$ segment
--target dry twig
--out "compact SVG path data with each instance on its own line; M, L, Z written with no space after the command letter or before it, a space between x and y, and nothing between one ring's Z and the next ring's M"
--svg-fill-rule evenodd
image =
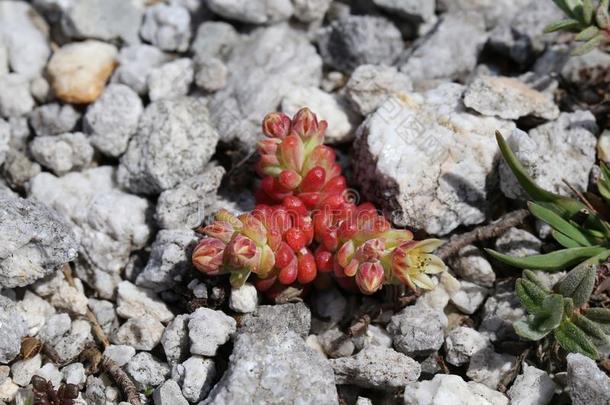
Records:
M121 388L127 399L132 405L141 405L139 393L137 388L129 377L115 361L104 355L95 346L91 346L84 350L81 356L84 360L88 361L90 365L90 369L93 371L101 370L109 374L115 382Z
M456 254L462 248L475 242L491 239L499 236L512 227L520 225L530 214L528 210L524 209L520 209L506 214L493 223L475 228L471 231L451 237L446 243L437 250L436 255L445 260Z

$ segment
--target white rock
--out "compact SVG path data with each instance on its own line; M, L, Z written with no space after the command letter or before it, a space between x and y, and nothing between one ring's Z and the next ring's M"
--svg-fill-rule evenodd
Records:
M8 52L8 57L12 71L24 75L28 78L33 78L41 75L50 54L50 47L48 37L48 26L42 17L26 2L14 1L1 1L0 6L0 42L4 43Z
M16 362L11 365L11 376L14 383L23 387L27 386L29 384L32 377L41 368L41 364L42 360L40 354L36 354L35 356L29 359L25 360L21 360Z
M61 271L38 281L34 285L34 290L40 295L48 298L53 307L71 312L75 314L82 315L86 313L88 301L84 294L81 281L75 278L75 286L70 285Z
M517 376L513 384L507 393L510 399L512 405L546 405L551 402L557 386L546 372L535 367L524 364L522 374Z
M70 171L79 171L90 165L93 158L94 151L87 138L83 133L77 132L51 136L38 136L34 138L30 144L30 150L35 160L43 166L48 168L56 174L60 176Z
M37 295L26 289L23 300L19 301L17 304L19 311L27 323L29 330L27 335L35 336L43 325L44 325L47 319L56 312L52 305Z
M150 351L160 342L164 329L163 324L156 319L148 316L142 316L144 317L132 318L125 322L111 338L112 343L119 345L124 345L131 346L137 350L143 350Z
M127 345L109 345L104 351L104 356L108 357L117 363L117 365L121 367L128 363L131 358L137 353L134 347Z
M53 387L56 389L58 389L62 380L63 376L57 367L52 363L47 363L34 374L43 378L52 383Z
M6 403L10 403L16 396L18 392L20 387L16 384L9 378L8 378L3 381L5 382L0 383L0 401L6 401Z
M288 19L293 13L293 7L290 0L209 0L207 4L210 9L215 13L225 18L253 24L268 24Z
M484 21L476 13L463 13L459 14L445 14L435 30L428 36L407 56L406 63L399 69L412 79L416 87L428 87L427 81L465 78L474 69L477 63L479 52L487 39Z
M512 150L536 183L545 190L565 195L571 194L570 190L566 187L564 181L568 182L579 190L586 190L588 185L589 173L595 161L596 136L598 129L594 116L589 111L577 111L573 113L562 113L556 121L547 123L530 130L528 135L522 132L514 132L507 140ZM513 199L517 198L526 199L525 193L518 184L508 166L502 161L499 168L502 192L508 197Z
M323 19L328 9L332 2L332 0L292 0L294 8L294 17L299 20L305 22L311 22L321 20Z
M496 389L502 380L504 376L512 370L516 363L516 357L511 355L495 353L493 348L487 348L474 353L471 357L469 366L466 375L476 382L483 384L492 389Z
M147 80L150 100L153 101L165 98L172 98L187 95L190 86L194 78L194 69L192 59L184 58L180 58L152 69L149 74Z
M161 339L161 343L166 357L170 365L173 365L179 363L185 359L189 352L188 322L190 317L188 314L179 314L166 327Z
M390 96L406 95L412 91L412 84L408 75L400 72L394 67L379 65L360 65L352 74L346 85L346 95L348 99L358 110L364 116L373 112Z
M120 281L119 272L127 265L130 253L141 248L147 243L150 233L147 217L150 204L146 199L129 194L119 189L114 178L115 172L112 166L103 166L77 173L70 173L60 178L47 173L42 173L34 177L29 184L28 194L56 211L71 222L75 231L80 238L79 258L76 268L77 276L96 289L102 298L109 298L113 296L115 287Z
M64 381L68 384L73 384L79 386L83 386L86 380L86 375L84 365L81 363L73 363L66 366L61 370L64 378Z
M285 95L295 87L318 86L321 78L322 62L315 49L304 37L283 24L258 29L235 45L226 62L230 74L225 88L215 93L210 100L209 106L211 117L222 139L228 142L236 138L252 148L258 140L260 132L260 119L267 113L276 109Z
M178 385L174 380L168 380L165 382L154 391L153 396L153 400L155 405L187 405L189 404L182 394Z
M81 116L79 112L70 105L62 105L58 103L52 103L40 106L34 109L29 118L29 122L38 136L51 135L58 135L63 133L72 132Z
M182 373L180 381L182 388L182 393L186 399L192 402L197 402L205 399L213 384L216 374L216 370L214 362L210 359L206 359L199 356L192 356L181 364L182 369Z
M351 356L355 350L355 345L353 341L350 337L335 326L318 335L318 341L323 350L325 355L330 358L339 358Z
M446 317L437 311L424 306L411 306L405 308L400 312L392 317L390 322L387 327L387 331L393 336L394 347L399 351L408 355L413 356L425 355L437 350L442 346L444 339L444 329L446 325Z
M326 120L328 124L325 141L328 143L336 143L347 142L353 138L355 128L358 124L358 120L350 109L345 100L336 95L329 94L316 87L297 87L288 92L282 101L281 107L282 111L292 117L299 110L304 107L309 107L317 116L319 120Z
M140 116L143 111L143 105L141 100L135 92L126 85L118 84L112 84L107 87L99 98L93 104L89 106L83 120L83 128L90 136L91 143L96 149L109 156L117 157L124 153L131 137L136 132Z
M488 197L494 190L488 179L494 175L498 148L493 134L498 129L508 133L515 128L514 124L493 118L476 116L466 112L461 100L464 88L457 84L445 84L423 94L412 94L408 97L390 98L361 125L354 147L355 151L353 159L355 179L361 187L364 196L380 204L396 223L424 229L431 234L446 234L460 225L473 225L484 221L487 217Z
M4 162L6 158L9 148L9 144L11 136L10 131L10 125L4 120L0 119L0 167Z
M191 314L188 324L191 345L190 350L192 354L197 354L207 356L214 356L219 346L227 342L232 334L236 331L236 321L232 318L226 315L221 311L217 311L202 307Z
M139 43L138 32L142 18L143 10L142 3L136 0L99 0L97 1L78 1L64 2L70 5L62 16L61 22L64 33L75 39L92 38L110 42L122 41L128 43Z
M238 288L232 288L229 301L229 307L233 310L240 313L249 313L255 311L258 303L258 296L256 288L252 284L246 283L242 287Z
M156 359L150 353L142 352L134 356L125 367L125 370L132 379L138 389L143 390L149 387L156 387L165 381L170 373L170 369L167 364Z
M404 405L443 405L447 404L464 405L508 405L508 400L503 394L476 383L471 382L467 383L459 376L455 375L438 374L431 380L412 383L406 386L404 393Z
M0 76L0 116L7 118L21 116L31 112L35 103L30 93L29 82L26 76L15 73Z
M55 51L48 64L47 69L55 95L62 101L79 104L93 102L99 97L105 86L106 81L112 73L116 64L117 47L100 41L88 40L86 41L67 44Z
M477 284L482 286L489 287L493 286L496 277L493 268L480 249L473 245L469 245L459 250L457 258L453 262L451 266L454 271L463 279Z
M113 81L127 85L139 95L143 95L148 92L147 81L147 77L152 69L165 63L171 59L170 55L166 54L156 47L144 44L123 47L118 56L119 65L113 76Z
M567 378L570 397L574 405L604 404L608 402L608 394L610 391L610 379L597 365L593 360L581 354L575 353L570 353L567 357Z
M127 319L148 316L158 320L163 323L168 322L174 318L173 313L168 308L166 304L158 298L154 292L144 288L136 286L128 281L123 281L118 285L117 294L117 314Z
M451 365L459 366L467 363L474 354L491 345L488 338L481 334L475 329L460 326L452 330L447 336L445 340L446 359Z
M479 76L468 87L464 96L464 104L469 107L484 115L495 116L505 119L515 120L527 116L531 116L549 120L556 119L559 115L559 109L555 104L551 97L531 88L516 78L504 77Z
M479 285L463 280L459 282L460 286L459 290L451 295L451 302L462 312L469 315L474 314L483 303L485 299L489 294L488 289Z
M198 87L209 92L213 92L221 89L225 87L227 83L229 73L227 67L220 59L213 57L201 60L197 60L195 67L196 71L195 76L195 81Z
M191 35L190 20L190 14L186 8L179 6L160 3L148 8L145 14L144 21L141 27L140 32L141 37L164 51L175 51L182 52L187 51Z
M186 179L203 172L215 149L219 134L211 124L204 100L188 97L159 100L148 105L141 117L137 133L131 140L119 166L117 177L122 186L136 193L155 194L174 187Z

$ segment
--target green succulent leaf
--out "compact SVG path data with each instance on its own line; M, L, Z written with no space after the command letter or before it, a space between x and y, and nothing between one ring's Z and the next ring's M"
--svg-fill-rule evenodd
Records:
M581 23L577 20L573 19L563 19L565 20L560 20L550 24L545 27L544 30L545 33L551 33L563 30L567 30L569 31L578 29L581 27Z
M604 40L604 35L600 32L595 36L588 40L582 45L573 50L571 53L574 56L580 56L585 54L591 51L599 46Z
M597 323L590 320L586 317L576 313L572 320L576 326L577 326L586 333L589 337L593 339L597 345L602 345L608 342L608 337L605 331L603 326Z
M536 185L520 162L514 154L506 141L500 132L496 130L496 137L499 148L506 162L522 187L535 202L548 208L556 212L564 218L570 218L577 213L586 208L582 203L574 199L560 196L545 190Z
M517 279L515 286L515 292L520 301L523 306L529 313L534 314L541 312L544 299L550 294L531 281L526 279Z
M583 30L578 34L575 36L575 40L578 41L589 41L600 33L600 29L595 26L591 26Z
M591 24L595 12L592 0L583 0L582 13L583 11L584 22L587 24Z
M551 294L544 299L540 313L534 314L533 325L537 330L549 332L558 327L562 320L564 312L564 304L563 297L558 294Z
M526 321L520 320L521 321L516 321L513 325L515 332L520 336L524 338L529 340L536 341L541 339L550 333L552 331L541 331L533 328L531 324Z
M559 271L579 263L583 260L600 254L607 251L605 247L593 246L591 247L581 247L558 250L550 253L530 256L526 257L514 257L500 253L490 249L485 249L492 257L504 263L518 268L543 270L552 272Z
M571 239L565 235L555 230L552 230L552 235L555 240L562 246L566 248L573 248L580 247L581 245L575 241Z
M604 308L590 308L583 311L583 315L590 320L594 322L600 326L606 333L610 333L610 309Z
M570 0L553 0L553 1L566 15L571 16L573 15L572 1Z
M601 261L606 259L610 255L610 251L606 251L585 261L570 271L558 285L557 290L565 297L572 298L574 305L578 307L588 302L590 296L594 287L597 271L597 267Z
M530 212L537 218L548 224L554 229L568 237L582 246L591 246L591 244L587 238L578 227L572 224L553 211L531 201L528 205Z
M586 335L586 333L569 320L564 320L559 327L554 330L554 334L555 338L559 343L567 352L576 353L580 353L589 357L597 361L599 354L595 346Z
M533 271L527 269L523 271L523 277L533 283L545 292L550 293L550 289L546 288L544 284Z

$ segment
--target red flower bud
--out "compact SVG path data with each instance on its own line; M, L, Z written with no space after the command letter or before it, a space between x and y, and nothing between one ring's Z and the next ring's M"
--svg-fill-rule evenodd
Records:
M227 245L225 252L229 265L239 269L246 269L253 271L258 266L260 259L260 253L254 241L249 238L239 234Z
M273 138L277 138L282 139L286 137L290 131L291 123L290 118L286 115L282 113L270 113L265 116L262 124L263 132L266 136Z
M301 172L305 157L305 151L303 142L298 136L290 135L283 140L278 149L280 163L287 169L293 170L297 172Z
M226 245L220 240L213 238L203 238L194 249L192 255L192 261L197 270L208 275L216 275L220 274L221 266L223 262L223 258Z
M203 228L202 232L210 237L218 239L227 244L231 239L235 231L233 227L229 222L223 221L215 221L207 226Z
M373 294L381 288L384 277L384 271L382 265L378 262L366 262L359 266L356 276L356 282L361 291L365 294Z

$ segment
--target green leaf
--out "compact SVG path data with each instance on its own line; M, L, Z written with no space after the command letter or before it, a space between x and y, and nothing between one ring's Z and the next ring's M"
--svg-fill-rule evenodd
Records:
M577 20L573 19L563 19L565 20L560 20L550 24L545 27L544 30L545 33L549 33L556 32L562 30L569 30L569 31L578 29L581 27L581 23Z
M607 344L608 340L608 337L605 332L603 326L597 323L590 320L584 316L576 314L572 320L576 326L577 326L582 330L599 345Z
M542 311L535 315L532 326L537 330L548 332L558 327L562 320L564 312L564 304L563 297L558 294L553 294L547 296L544 300L542 306Z
M585 54L591 51L599 46L604 40L604 36L601 32L597 35L590 39L582 45L573 50L571 53L574 56L580 56Z
M582 246L563 234L555 230L552 230L552 235L557 242L561 245L566 248L574 248Z
M607 251L607 249L602 247L594 246L592 247L583 247L558 250L550 253L525 257L514 257L500 253L490 249L485 249L492 257L506 264L516 267L526 269L535 269L549 271L559 271L581 262L583 260Z
M598 180L597 184L599 192L606 201L610 203L610 170L606 164L603 161L600 166L601 167L602 175Z
M600 29L595 26L591 26L583 30L573 38L577 41L587 41L593 38L600 33Z
M557 286L557 291L565 297L571 297L576 307L580 307L588 301L594 287L597 271L597 267L601 261L605 260L610 254L610 249L585 261L570 271Z
M545 287L544 283L539 279L533 271L527 269L523 271L523 277L533 283L545 292L550 293L549 289Z
M592 1L593 0L583 0L583 8L582 6L584 21L588 25L592 23L593 17L595 13L594 7Z
M545 190L536 185L520 162L513 153L508 144L500 132L496 130L496 138L501 152L505 160L521 186L536 203L543 205L556 212L564 218L570 218L577 213L586 208L585 205L574 199L560 196Z
M610 333L610 309L602 308L590 308L583 311L583 315L592 321L596 323L606 331L606 333Z
M585 235L575 226L554 212L531 201L528 205L530 212L537 218L548 224L554 229L565 235L582 246L591 246L591 244Z
M553 0L553 1L566 15L571 16L572 16L572 11L565 0Z
M524 338L529 340L536 341L541 339L550 333L550 331L541 331L534 328L526 321L521 320L513 323L514 331L520 336Z
M574 353L580 353L589 357L595 360L597 360L599 356L597 349L584 332L570 321L565 319L558 328L554 330L554 336L559 343L567 352Z
M538 286L532 281L525 279L517 279L515 286L515 292L520 301L523 306L529 313L534 314L541 312L544 300L549 296L549 293Z

